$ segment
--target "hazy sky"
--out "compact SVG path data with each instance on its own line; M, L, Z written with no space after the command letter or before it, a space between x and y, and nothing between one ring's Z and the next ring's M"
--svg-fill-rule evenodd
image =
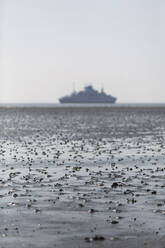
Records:
M1 85L0 96L0 102L57 102L59 97L72 91L72 83L76 81L76 90L82 89L84 85L91 83L99 90L104 83L105 91L117 97L119 102L165 102L165 0L0 0L0 81Z

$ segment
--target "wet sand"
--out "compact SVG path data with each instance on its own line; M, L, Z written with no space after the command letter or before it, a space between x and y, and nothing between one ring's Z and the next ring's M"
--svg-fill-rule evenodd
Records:
M128 107L94 107L88 108L84 107L40 108L0 108L0 221L0 247L17 248L15 247L35 248L56 247L63 248L76 248L101 247L106 248L131 247L165 247L165 108L157 106L153 107Z

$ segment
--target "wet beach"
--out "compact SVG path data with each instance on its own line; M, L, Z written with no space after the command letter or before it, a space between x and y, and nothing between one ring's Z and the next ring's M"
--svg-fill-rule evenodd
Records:
M0 107L0 224L0 247L14 248L18 247L33 248L50 248L54 247L61 248L76 248L101 247L106 248L131 247L156 247L165 248L165 106L151 106L95 106L87 107L83 106L43 107Z

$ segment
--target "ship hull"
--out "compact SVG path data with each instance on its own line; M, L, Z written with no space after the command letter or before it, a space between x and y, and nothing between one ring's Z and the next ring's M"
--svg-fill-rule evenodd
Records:
M60 103L65 104L69 104L69 103L74 104L78 103L76 104L115 104L116 102L116 100L104 101L98 101L100 100L91 101L93 100L89 101L91 100L86 101L76 100L61 100L63 99L59 100L60 102Z

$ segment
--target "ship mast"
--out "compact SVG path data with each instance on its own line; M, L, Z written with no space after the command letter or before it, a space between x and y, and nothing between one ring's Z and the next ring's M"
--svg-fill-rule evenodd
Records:
M102 83L101 89L101 93L104 93L104 84Z
M76 92L75 87L75 82L72 83L73 93L75 93Z

